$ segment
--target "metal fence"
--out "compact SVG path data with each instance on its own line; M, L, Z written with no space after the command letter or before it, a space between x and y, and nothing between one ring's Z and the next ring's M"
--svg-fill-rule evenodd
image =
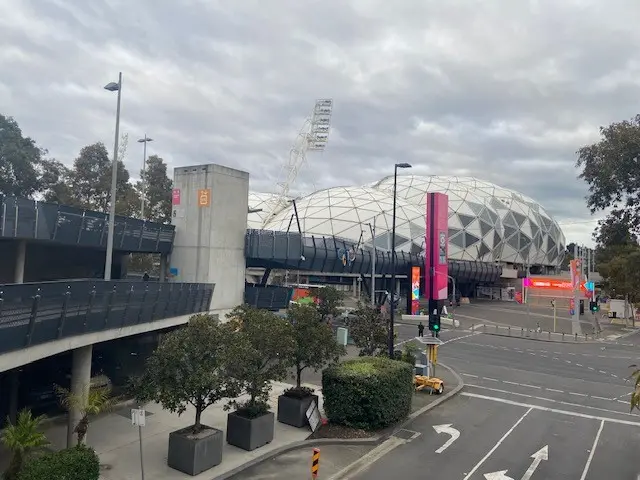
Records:
M273 311L277 311L283 309L288 308L290 302L293 295L293 289L289 287L282 287L269 285L265 286L246 284L244 296L245 303L254 307Z
M71 245L105 248L107 240L108 214L69 206L41 202L15 197L0 197L0 238L32 239L50 241ZM127 252L146 253L170 253L175 235L174 226L127 217L116 216L114 232L114 249Z
M0 285L0 354L9 352L67 337L152 322L161 319L208 311L214 288L213 284L110 281L82 281Z

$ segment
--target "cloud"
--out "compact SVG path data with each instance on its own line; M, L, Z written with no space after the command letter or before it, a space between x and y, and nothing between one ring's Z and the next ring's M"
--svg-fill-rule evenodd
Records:
M325 153L310 153L292 190L300 192L343 184L364 184L389 174L397 160L414 164L414 173L471 175L517 190L541 202L562 222L568 239L589 242L593 226L584 201L586 186L576 179L575 150L597 139L599 126L634 115L640 88L640 57L638 53L640 4L634 0L495 1L487 2L406 0L397 4L378 0L327 0L323 2L179 0L93 0L4 0L0 5L0 58L3 68L0 90L1 113L14 116L25 132L65 163L71 163L83 145L97 141L112 145L116 97L101 88L123 71L122 129L132 140L147 134L155 139L148 152L162 155L172 166L214 162L250 171L254 190L273 191L292 145L316 98L329 96L335 100L332 133ZM135 177L141 165L139 145L131 141L126 164Z

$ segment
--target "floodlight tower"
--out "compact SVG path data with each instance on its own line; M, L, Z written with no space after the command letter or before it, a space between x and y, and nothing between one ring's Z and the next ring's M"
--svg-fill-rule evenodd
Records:
M290 187L295 181L299 171L306 159L306 152L311 151L324 151L328 141L333 105L333 99L318 99L315 103L314 109L311 115L305 119L304 123L290 151L288 162L284 163L280 176L281 180L278 184L277 197L271 203L268 214L264 219L263 228L278 211L287 205Z

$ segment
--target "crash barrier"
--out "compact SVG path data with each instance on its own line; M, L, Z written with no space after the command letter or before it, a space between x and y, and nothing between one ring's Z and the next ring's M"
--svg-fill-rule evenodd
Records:
M526 338L537 340L575 342L587 342L597 340L601 336L593 329L591 333L574 334L570 333L545 331L535 328L529 328L495 325L480 324L479 325L471 324L471 332L492 335Z

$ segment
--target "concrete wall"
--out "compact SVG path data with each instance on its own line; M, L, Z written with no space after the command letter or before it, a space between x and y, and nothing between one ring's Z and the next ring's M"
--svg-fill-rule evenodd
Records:
M244 244L247 225L249 173L214 164L175 168L174 173L174 189L179 190L179 205L177 201L177 191L174 192L173 218L172 222L176 227L176 235L169 268L178 269L177 275L171 281L189 282L216 283L210 309L222 314L244 302L245 264ZM208 200L198 198L201 190L208 190Z

